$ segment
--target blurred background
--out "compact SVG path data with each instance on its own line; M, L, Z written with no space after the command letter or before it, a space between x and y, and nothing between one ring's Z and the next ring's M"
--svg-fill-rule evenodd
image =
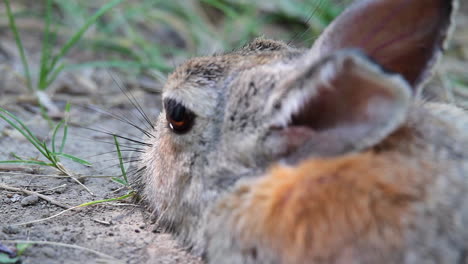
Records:
M25 51L25 59L29 66L29 80L18 48L5 5L0 3L0 95L20 93L39 89L55 100L62 101L73 100L66 95L94 95L108 90L104 86L112 86L109 71L115 71L129 89L139 89L152 93L158 93L166 75L176 66L188 58L232 50L241 46L258 36L283 40L300 47L310 46L319 33L352 1L348 0L273 0L269 1L229 0L123 0L109 1L103 0L89 1L67 0L9 0L12 14L16 23L16 29ZM466 97L467 78L464 73L468 42L466 17L463 13L458 20L459 27L449 53L455 60L447 62L436 79L445 89L429 90L428 95L467 106L466 102L459 98ZM54 69L47 69L47 60L53 61L54 55L59 57ZM0 106L13 101L0 99ZM66 53L61 54L62 48L69 43ZM70 40L79 33L83 33L70 44ZM462 2L462 9L466 11L468 4Z
M85 34L73 46L62 59L65 61L64 71L79 71L82 78L90 74L88 69L103 68L117 69L127 78L133 78L133 82L149 90L161 88L152 82L159 79L189 57L196 55L204 55L231 50L240 47L256 36L263 36L288 41L299 46L309 46L326 25L341 12L348 0L284 0L262 1L233 0L128 0L120 1L91 23ZM32 79L37 78L36 72L41 70L40 59L43 50L43 41L47 20L50 22L50 33L47 41L51 46L52 51L59 51L60 47L87 23L90 17L111 1L100 0L92 1L51 0L51 9L47 9L46 1L9 0L25 50L27 59L30 64ZM16 72L23 76L22 64L17 49L4 5L0 5L0 64L8 65ZM87 81L94 82L92 77ZM40 87L45 90L51 87Z
M30 0L9 0L16 23L16 27L23 44L31 73L32 89L46 90L49 95L65 92L79 95L96 92L97 88L107 84L109 77L104 73L110 69L118 71L125 84L131 87L137 86L149 92L159 92L165 77L171 70L189 57L207 55L231 50L239 47L258 36L283 40L291 43L296 46L310 46L318 34L352 1L346 0L273 0L269 1L229 0L128 0L124 1ZM3 83L0 93L7 91L14 92L23 88L8 82L8 78L26 78L24 69L5 6L0 4L0 79ZM85 31L59 59L62 62L60 72L53 81L39 84L43 68L42 59L61 52L61 48L80 30ZM456 102L457 95L466 95L466 89L458 90L467 83L466 77L456 69L461 67L453 62L439 81L453 94L442 94L443 99ZM450 54L461 61L466 58L467 35L464 28L466 17L461 15L458 21L460 25L455 37ZM112 5L95 19L90 21L93 16L108 5ZM436 92L436 96L441 96L441 92ZM49 73L50 80L54 72Z

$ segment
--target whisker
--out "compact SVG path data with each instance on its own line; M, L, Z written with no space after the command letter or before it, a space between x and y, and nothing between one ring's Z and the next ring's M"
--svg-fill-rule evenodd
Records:
M107 170L114 168L118 168L120 165L120 163L112 165L111 166L105 167L100 170L96 171L97 174L102 173ZM132 162L141 161L140 159L136 160L133 160L125 162L124 163L124 164L128 164ZM132 174L135 172L132 170L127 170L126 173L128 174Z
M71 134L74 136L72 137L77 137L83 139L87 141L98 143L114 145L115 147L115 142L112 142L100 140L92 138L86 137L79 135L75 134ZM142 144L132 143L130 142L131 145L126 144L124 143L120 143L119 141L119 145L125 147L129 149L134 149L136 150L141 149L134 145L140 145ZM150 146L152 146L151 143ZM72 140L74 139L69 139Z
M101 163L105 163L107 162L119 160L118 156L113 158L99 160L93 163L96 163L94 164ZM140 161L143 159L139 159L125 160L126 159L131 157L126 157L128 158L122 158L123 163L125 164L130 163L136 161Z
M108 131L92 128L80 126L78 124L78 127L92 131L105 134L111 136L115 136L115 137L123 139L140 145L148 146L152 146L151 144L138 140L127 137L113 133Z
M83 158L87 159L102 156L109 154L113 154L118 152L119 151L116 150L112 151L104 152L92 155ZM120 152L130 152L145 153L145 151L141 149L120 149Z
M314 6L311 11L310 15L308 17L305 22L305 25L308 25L309 23L316 13L316 12L320 10L323 4L323 1L319 1L319 3L315 5ZM306 30L305 30L301 33L297 32L288 42L287 44L290 45L290 44L298 39L302 38L305 34L309 32L311 28L311 26L308 26Z
M113 80L119 88L124 94L127 98L138 111L140 114L144 119L150 126L153 130L154 128L154 126L151 121L143 110L143 109L136 99L131 91L127 89L126 88L127 92L125 90L121 80L116 75L111 72L109 72L110 75ZM130 94L130 96L127 95ZM131 99L130 97L131 95Z
M143 118L139 117L143 115L140 112L140 110L135 104L129 97L125 91L124 87L125 87L122 83L122 81L113 75L109 72L109 76L110 75L114 82L120 90L125 96L135 109L139 112L140 116L136 115L132 112L129 113L144 126L147 130L151 130L151 126L148 126L148 121L145 119L141 119Z
M117 115L109 111L107 111L96 106L92 105L77 105L80 107L94 111L104 114L124 123L129 125L137 129L148 137L153 137L154 139L154 135L142 128L137 125L123 115Z

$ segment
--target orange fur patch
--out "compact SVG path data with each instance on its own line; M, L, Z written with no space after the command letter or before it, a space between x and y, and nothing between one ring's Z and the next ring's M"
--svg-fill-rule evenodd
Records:
M330 159L311 159L294 168L274 167L266 177L260 179L255 186L251 186L250 195L242 194L243 210L236 216L238 223L246 223L241 232L241 239L245 241L259 240L277 252L285 263L303 263L299 260L329 260L345 249L356 248L358 244L371 245L382 250L402 246L401 233L403 216L407 216L408 206L412 201L422 199L424 192L424 182L418 171L423 166L400 155L387 153L383 155L372 153L365 153Z

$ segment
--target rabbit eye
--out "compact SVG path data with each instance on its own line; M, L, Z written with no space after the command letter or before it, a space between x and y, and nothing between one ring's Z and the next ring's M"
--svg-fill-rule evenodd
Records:
M181 134L188 132L192 127L194 122L195 114L190 110L181 104L176 101L172 99L164 99L164 105L166 112L166 119L168 123L169 128L176 133Z

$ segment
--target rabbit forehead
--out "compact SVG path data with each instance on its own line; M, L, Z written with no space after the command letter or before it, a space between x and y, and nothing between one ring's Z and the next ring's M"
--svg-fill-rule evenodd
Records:
M174 99L186 106L198 115L207 117L214 114L220 97L228 92L227 90L236 90L236 87L232 87L231 82L240 72L247 71L266 65L276 64L284 60L288 60L303 53L293 49L287 50L280 50L256 51L246 52L245 50L237 51L227 54L196 58L190 60L177 68L169 77L163 92L163 98L169 98ZM261 74L264 71L253 71Z

